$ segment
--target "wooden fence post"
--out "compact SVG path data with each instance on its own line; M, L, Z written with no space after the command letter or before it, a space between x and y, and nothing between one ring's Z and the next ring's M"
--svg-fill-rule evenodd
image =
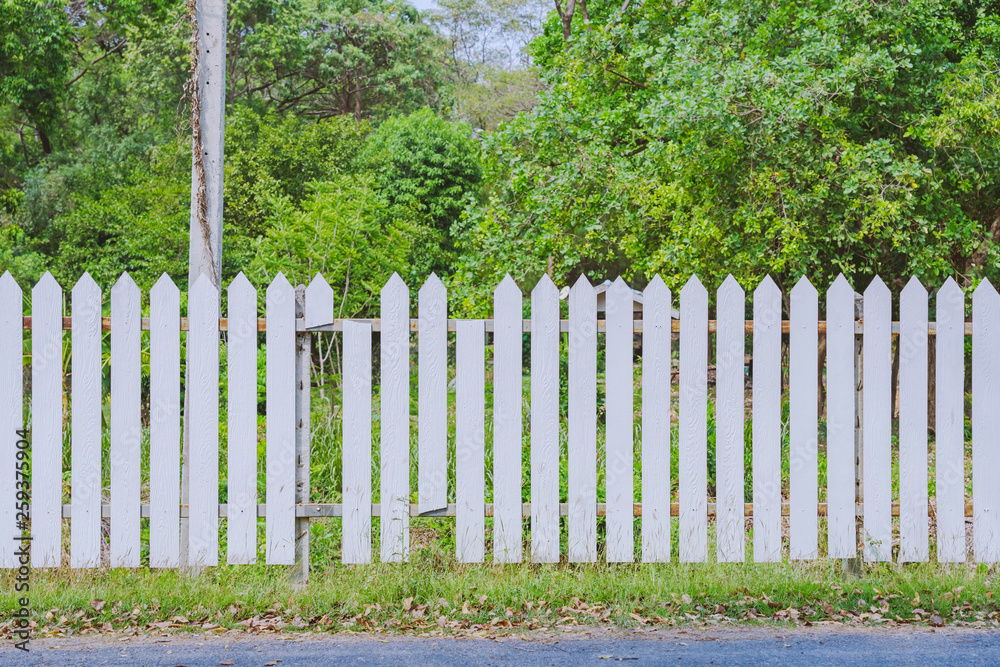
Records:
M297 505L309 503L310 483L310 408L311 334L305 331L296 333L295 364L295 418L296 487L295 500ZM310 517L297 517L295 521L295 563L291 571L290 580L293 586L304 587L308 582L310 567L309 557ZM296 320L305 316L305 285L298 285L295 290L295 314Z
M864 502L863 483L863 391L864 384L863 371L863 335L855 332L854 357L855 379L855 419L856 417L854 446L855 458L855 505L856 545L858 550L853 558L843 559L843 565L844 571L853 576L860 577L863 569L863 557L860 547L864 538L862 516L857 516L857 507ZM863 318L863 295L856 293L855 298L854 318L856 322Z

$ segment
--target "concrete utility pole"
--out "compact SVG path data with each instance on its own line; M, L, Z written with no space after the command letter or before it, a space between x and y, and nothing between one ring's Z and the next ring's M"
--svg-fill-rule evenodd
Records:
M216 288L220 288L223 217L223 177L227 9L226 0L187 0L193 27L191 81L193 147L189 257L189 290L202 273L209 276ZM190 481L189 397L185 391L183 454L181 482L182 505L189 505ZM189 523L187 518L181 518L180 563L185 569L188 563Z

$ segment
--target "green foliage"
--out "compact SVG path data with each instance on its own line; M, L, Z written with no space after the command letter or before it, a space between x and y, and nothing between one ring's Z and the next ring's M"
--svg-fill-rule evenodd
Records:
M768 272L784 285L807 273L822 287L842 270L861 288L878 272L897 290L911 273L933 285L954 274L967 286L998 274L1000 227L1000 129L994 112L1000 98L996 83L1000 60L994 2L980 5L929 0L900 4L860 4L843 0L724 3L700 0L690 3L647 3L622 15L612 4L592 7L589 27L578 26L565 44L555 17L532 50L551 89L541 95L540 105L490 136L484 150L485 181L493 187L487 206L470 210L462 241L463 265L455 282L458 304L471 309L505 271L531 286L551 259L558 280L567 283L583 272L600 279L621 274L640 286L658 272L675 288L694 271L712 285L731 272L747 286Z

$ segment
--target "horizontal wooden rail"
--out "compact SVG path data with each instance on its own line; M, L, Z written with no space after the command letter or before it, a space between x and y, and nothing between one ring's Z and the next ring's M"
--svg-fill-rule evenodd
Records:
M296 505L296 516L310 518L335 518L343 516L343 505L339 503L311 503ZM420 513L416 503L411 503L410 508L410 518L447 518L456 516L456 504L448 504L447 508ZM63 504L62 509L62 518L72 518L72 504ZM531 518L531 503L522 503L522 517ZM257 516L261 518L266 517L267 504L257 504ZM827 503L818 503L817 516L827 516ZM102 507L102 518L111 518L111 505L105 503ZM484 516L493 517L493 503L484 503ZM141 517L150 518L150 504L141 504ZM219 517L224 518L228 517L228 505L219 503ZM753 503L745 503L744 508L744 516L753 517ZM376 503L372 505L372 517L381 517L381 505ZM597 516L606 516L606 503L597 503ZM634 503L633 508L633 515L637 517L642 516L642 503ZM973 515L973 503L965 503L965 516L970 519ZM568 516L568 503L560 503L560 517ZM900 513L900 505L893 502L891 512L893 517L898 517ZM671 503L671 516L679 516L679 503ZM716 503L708 503L708 516L716 516ZM790 504L783 502L781 516L789 516ZM864 503L858 503L855 509L856 516L863 516ZM182 518L189 516L188 506L180 505L180 514ZM935 503L928 503L929 512L936 512Z
M304 318L297 318L296 323L296 331L300 333L313 332L339 332L343 330L343 322L348 321L371 324L373 331L381 331L381 320L377 318L359 318L337 319L331 324L307 328ZM72 317L62 317L62 326L63 330L72 330ZM266 332L266 318L257 318L257 332ZM229 331L228 318L219 318L219 331ZM111 331L111 317L102 317L102 330ZM643 333L643 320L634 320L633 331L637 333ZM606 321L600 318L597 322L597 333L606 333ZM23 317L23 329L32 330L32 316ZM448 319L448 332L456 332L458 319ZM708 333L717 333L717 320L708 320ZM143 317L141 321L141 330L150 331L150 318ZM413 317L410 321L410 330L416 333L419 329L419 320ZM569 332L569 320L560 320L560 332L565 333ZM860 320L855 322L855 334L864 333L864 323ZM489 333L494 331L492 319L484 319L485 329ZM680 320L673 320L671 329L673 333L680 333ZM936 335L936 322L928 322L928 335ZM183 332L189 330L188 318L181 318L180 328ZM531 332L531 320L526 318L523 322L523 332ZM750 334L754 328L752 320L745 320L745 331ZM790 333L790 322L785 319L782 323L782 333ZM899 332L899 322L891 322L891 333L896 336ZM818 333L825 333L827 325L825 321L818 321ZM965 322L965 335L971 335L973 330L971 322Z

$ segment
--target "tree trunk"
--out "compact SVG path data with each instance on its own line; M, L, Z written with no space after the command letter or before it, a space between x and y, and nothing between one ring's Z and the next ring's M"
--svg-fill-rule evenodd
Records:
M189 289L205 273L218 289L221 284L221 262L223 195L223 160L225 103L227 6L225 0L189 0L193 29L191 81L193 146L189 257ZM190 496L190 468L189 393L185 391L181 486L182 505L188 505ZM187 570L190 533L188 519L181 518L180 566ZM185 390L189 375L185 365Z

